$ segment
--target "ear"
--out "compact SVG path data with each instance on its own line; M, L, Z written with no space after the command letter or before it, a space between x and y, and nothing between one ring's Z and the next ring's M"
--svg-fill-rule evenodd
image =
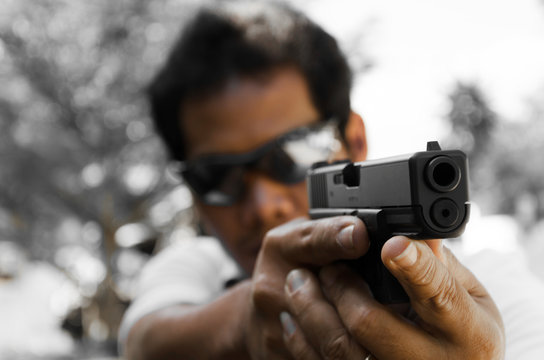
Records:
M345 138L347 143L350 160L354 162L366 160L368 150L367 147L366 134L364 122L361 116L353 111L351 111L345 130Z

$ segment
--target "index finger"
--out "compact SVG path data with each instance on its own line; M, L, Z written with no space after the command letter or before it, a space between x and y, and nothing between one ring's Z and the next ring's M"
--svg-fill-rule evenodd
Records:
M342 259L355 259L364 255L368 249L369 243L366 227L361 219L351 216L340 216L300 222L291 222L273 229L267 233L265 240L268 246L276 247L283 258L288 261L308 265L324 265Z

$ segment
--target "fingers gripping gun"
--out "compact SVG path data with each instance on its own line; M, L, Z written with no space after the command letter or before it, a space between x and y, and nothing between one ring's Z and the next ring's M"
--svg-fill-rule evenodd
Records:
M363 220L369 233L370 247L366 255L350 264L364 277L376 299L382 303L400 303L409 301L408 297L399 283L389 272L381 261L381 252L384 242L396 235L404 235L414 239L452 238L462 234L469 217L467 160L465 154L458 150L441 150L438 142L428 142L426 151L377 160L352 163L345 161L331 164L325 163L315 163L307 178L310 207L310 217L314 219L342 215L353 215Z

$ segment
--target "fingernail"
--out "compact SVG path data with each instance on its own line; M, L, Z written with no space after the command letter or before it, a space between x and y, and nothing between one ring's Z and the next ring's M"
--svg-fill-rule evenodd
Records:
M416 262L417 258L417 250L415 245L412 241L408 240L404 240L409 242L405 249L398 255L393 258L392 259L393 262L402 267L407 267L412 265Z
M305 282L306 281L306 277L304 276L300 270L296 269L291 271L290 271L287 277L287 284L289 292L293 292L300 288Z
M354 247L353 239L353 235L354 225L350 225L344 228L338 233L337 238L338 243L345 249L348 250L352 250Z
M285 312L281 312L280 315L280 320L284 331L287 336L291 336L294 332L296 329L296 327L292 318L289 313Z

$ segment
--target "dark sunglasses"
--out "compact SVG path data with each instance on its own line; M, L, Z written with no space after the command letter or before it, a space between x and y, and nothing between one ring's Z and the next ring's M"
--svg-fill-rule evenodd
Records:
M219 206L229 206L240 200L244 193L245 183L244 179L247 171L258 171L279 182L286 184L294 184L304 180L307 172L313 163L325 160L330 160L331 156L341 148L341 139L338 133L336 121L320 121L314 125L297 128L249 152L238 154L224 154L210 155L180 163L178 171L196 196L205 204Z

